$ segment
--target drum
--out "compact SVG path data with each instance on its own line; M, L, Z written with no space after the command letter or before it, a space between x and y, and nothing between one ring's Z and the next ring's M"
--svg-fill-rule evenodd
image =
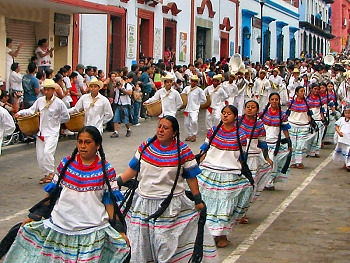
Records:
M85 112L83 111L81 112L75 113L70 115L70 120L66 123L65 124L67 129L73 132L78 132L85 126L84 124Z
M211 104L211 102L210 95L206 95L207 100L206 103L203 104L199 107L203 109L204 109L208 108Z
M185 94L180 94L181 98L183 102L183 106L182 104L181 108L185 108L187 106L188 100L188 94L184 93Z
M20 130L26 135L28 136L32 136L38 133L40 121L39 116L41 114L37 113L36 114L24 116L21 116L17 119Z
M161 99L158 100L154 102L145 104L145 106L148 112L148 114L154 117L159 116L162 112L162 108Z

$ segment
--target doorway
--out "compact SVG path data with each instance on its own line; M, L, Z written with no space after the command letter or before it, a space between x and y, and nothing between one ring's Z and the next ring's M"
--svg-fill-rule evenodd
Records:
M119 16L111 16L110 19L110 32L111 38L110 36L109 55L109 71L118 69L116 68L121 68L125 66L125 57L126 35L126 31L124 18Z
M202 58L204 62L206 58L206 47L207 35L207 31L208 29L201 27L198 26L197 29L197 34L196 45L197 43L196 50L196 59Z
M220 49L220 59L224 57L225 59L229 57L229 33L225 32L221 32L221 36Z
M154 30L154 13L150 11L139 9L139 20L138 40L139 38L138 47L138 59L142 56L148 57L152 57L153 55Z

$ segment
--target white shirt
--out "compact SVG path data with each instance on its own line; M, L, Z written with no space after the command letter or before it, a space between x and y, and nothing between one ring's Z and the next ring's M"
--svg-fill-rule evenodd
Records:
M183 102L180 95L177 91L172 88L171 87L170 92L168 96L168 91L164 88L160 88L155 94L155 95L147 100L146 103L151 103L161 99L162 107L162 112L159 117L162 117L167 115L174 116L175 118L177 110L180 109L183 104Z
M290 117L289 115L288 120L292 126L308 126L309 124L309 120L307 112L298 112L291 110Z
M228 96L229 96L227 100L229 104L233 105L235 97L238 95L238 88L235 82L229 83L229 81L224 81L222 85L224 89Z
M18 114L21 116L31 115L35 113L40 112L40 120L39 131L38 135L45 136L58 136L60 129L60 124L68 122L70 118L67 107L65 105L62 100L54 96L51 99L52 103L48 107L44 108L47 104L46 97L38 98L30 108L19 111Z
M119 97L120 91L116 86L115 91L115 100L114 100L116 104L121 105L131 105L131 99L129 95L122 92L121 91L121 95ZM133 90L133 85L129 83L126 83L126 86L124 83L124 86L122 88L128 91Z
M280 88L283 86L284 86L283 78L282 77L278 75L275 78L274 75L271 75L269 78L270 82L271 81Z
M6 62L7 68L10 68L13 63L14 60L12 56L9 54L12 50L10 48L6 47ZM10 72L6 73L9 74L10 74Z
M289 84L288 84L287 88L289 92L289 97L292 98L293 98L294 94L295 94L295 89L299 86L303 86L303 82L300 77L300 81L297 81L293 75L292 75L289 80Z
M200 105L205 103L206 101L206 97L203 90L201 88L197 87L193 90L191 92L192 87L190 86L186 86L182 92L182 94L188 94L187 103L187 105L185 109L185 112L198 112L200 108Z
M90 106L94 99L92 97L90 93L88 94L84 94L78 101L75 106L69 109L70 114L82 111L83 109L85 112L84 126L94 126L100 131L101 135L103 131L103 124L108 122L113 116L113 112L109 100L105 97L99 93L95 98L99 98L95 102L93 106Z
M269 80L266 78L265 77L262 81L261 78L256 78L254 84L252 91L253 95L260 97L261 96L269 96L269 95L271 91L271 86Z
M205 95L210 95L211 100L211 104L210 107L217 110L221 110L225 105L225 101L228 97L228 96L223 87L221 86L214 92L215 89L213 85L209 85L211 86L206 87L204 91Z
M67 89L69 89L73 86L72 85L68 76L65 76L63 79L63 80L65 84Z
M14 91L18 91L23 92L22 81L23 76L21 74L14 71L11 71L9 78L9 82L10 88Z
M0 106L0 138L1 138L5 135L9 135L13 133L15 129L15 124L13 119L9 112L4 108ZM0 144L0 148L1 149L1 145ZM0 153L1 153L1 151L0 149Z
M343 81L339 86L338 90L338 94L340 95L342 100L349 103L350 101L350 93L349 88L350 90L350 84L347 83L347 81Z
M41 49L43 48L38 47L35 52L36 55L37 53L38 61L38 67L43 66L51 66L51 60L50 53L46 55L43 57L42 57L38 54L45 54L46 52L46 50Z

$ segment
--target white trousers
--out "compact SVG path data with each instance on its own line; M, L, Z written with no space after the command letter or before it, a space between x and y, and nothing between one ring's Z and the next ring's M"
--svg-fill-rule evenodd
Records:
M239 95L235 97L234 104L233 104L238 110L238 115L241 116L243 115L244 101L245 103L244 99L244 95Z
M197 135L198 129L198 112L188 112L188 116L185 115L184 120L184 125L185 131L187 136L192 136Z
M205 121L206 125L206 129L209 130L214 126L216 126L220 123L221 117L221 110L217 109L212 109L212 113L211 114L207 108L206 110L206 119Z
M55 136L44 136L44 141L42 141L38 136L36 139L36 148L37 158L39 169L42 175L45 176L51 173L54 173L55 167L54 161L54 157L59 137L59 135Z

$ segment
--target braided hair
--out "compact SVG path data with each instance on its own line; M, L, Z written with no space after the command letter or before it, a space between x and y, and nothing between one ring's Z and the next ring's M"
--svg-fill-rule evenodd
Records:
M281 105L279 102L278 106L279 110L279 131L278 138L275 150L274 151L274 156L278 156L276 155L278 154L281 142L282 128L282 112ZM263 120L263 118L267 111L270 106L270 103L271 102L268 102L263 112L260 117L261 120ZM269 101L272 97L273 96L278 96L280 102L280 97L279 93L271 93L269 96Z
M146 219L147 221L153 218L155 222L156 219L162 215L169 205L171 201L180 175L181 167L181 160L180 141L180 137L179 124L176 118L172 116L167 115L162 118L167 120L171 122L173 131L175 133L177 144L178 163L177 168L177 173L170 193L162 202L159 209L155 213L151 215ZM142 155L146 149L148 147L158 138L156 134L143 148L140 154L138 162L138 169L135 178L133 188L129 189L129 193L126 194L128 199L124 210L122 215L126 215L130 208L137 186L137 178L140 170Z
M102 166L103 172L103 176L112 200L114 208L114 212L112 222L115 223L117 215L122 224L126 227L126 224L123 216L117 203L117 201L114 195L107 175L106 166L105 156L102 145L102 137L99 131L96 127L92 126L84 126L78 133L78 139L81 133L86 132L91 136L94 141L99 147L99 152L101 159ZM53 211L52 210L56 202L59 197L61 189L60 188L60 184L64 177L67 170L69 166L76 157L78 150L77 146L73 151L70 158L67 161L63 167L59 175L58 174L58 179L55 187L48 197L45 198L38 203L30 209L31 212L34 211L45 203L45 202L50 201L49 207L49 211Z

